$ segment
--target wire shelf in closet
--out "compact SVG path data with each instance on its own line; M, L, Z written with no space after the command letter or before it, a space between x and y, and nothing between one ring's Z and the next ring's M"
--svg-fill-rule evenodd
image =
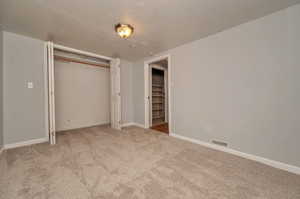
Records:
M156 84L152 84L152 87L161 88L163 88L163 85Z

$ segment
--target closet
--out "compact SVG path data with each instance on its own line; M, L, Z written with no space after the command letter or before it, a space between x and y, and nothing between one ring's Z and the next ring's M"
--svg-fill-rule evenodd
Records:
M165 122L165 87L164 76L164 72L165 71L154 68L152 68L152 126L157 125Z
M51 144L56 144L56 133L57 129L56 122L57 118L55 112L61 107L60 109L67 108L63 106L67 106L70 108L64 109L63 117L72 117L73 121L66 120L60 125L61 131L64 128L71 128L84 127L85 124L92 125L97 125L98 120L92 118L98 118L93 109L100 109L104 106L107 110L109 112L102 121L106 122L110 122L112 128L119 129L121 128L121 101L120 78L120 59L108 57L56 44L52 42L45 42L45 74L48 78L47 86L48 84L48 98L46 98L48 105L46 111L48 114L48 124L49 139ZM67 82L67 86L61 93L59 88L55 88L55 76L58 76L58 72L64 72L64 76L60 77L60 82ZM103 83L106 85L104 93L100 92L95 96L92 90ZM57 107L56 104L56 94L60 95L60 98L65 96L64 102ZM94 81L98 79L94 75L98 74L103 73L106 78L104 82ZM84 109L85 113L90 115L85 122L81 116L79 115L84 113L82 107L89 107L89 111ZM105 104L99 105L97 101L101 98L102 93L106 100ZM67 71L55 71L55 65L64 67ZM102 72L93 68L96 71L89 71L91 67L101 67ZM71 66L62 65L62 64L71 63L74 68L73 73ZM86 77L80 77L83 72ZM74 91L81 93L74 95ZM96 99L88 99L90 98L98 98ZM98 110L98 114L102 111ZM75 102L75 104L70 104Z
M55 116L56 130L57 132L82 128L87 127L109 124L110 122L110 77L109 62L105 60L97 58L92 58L85 56L62 51L60 50L54 50L54 80L56 96L55 97Z

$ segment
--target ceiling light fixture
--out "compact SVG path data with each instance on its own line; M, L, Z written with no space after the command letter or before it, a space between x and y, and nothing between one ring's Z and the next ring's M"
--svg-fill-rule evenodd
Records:
M120 24L115 25L115 30L118 34L119 36L123 38L127 38L131 36L134 30L134 29L131 25L127 24L123 24L119 23Z

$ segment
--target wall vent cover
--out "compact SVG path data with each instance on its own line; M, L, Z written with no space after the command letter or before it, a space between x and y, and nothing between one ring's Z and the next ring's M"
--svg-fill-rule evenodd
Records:
M229 146L228 145L228 143L220 141L214 140L210 141L214 144L225 147Z

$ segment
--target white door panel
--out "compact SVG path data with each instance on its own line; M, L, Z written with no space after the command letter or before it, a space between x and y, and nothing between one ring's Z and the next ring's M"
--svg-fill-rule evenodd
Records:
M48 99L49 105L49 139L51 144L55 144L56 143L56 139L55 120L55 101L54 82L54 52L53 43L48 41L46 46L47 48L47 59L48 79L48 91L49 101Z

